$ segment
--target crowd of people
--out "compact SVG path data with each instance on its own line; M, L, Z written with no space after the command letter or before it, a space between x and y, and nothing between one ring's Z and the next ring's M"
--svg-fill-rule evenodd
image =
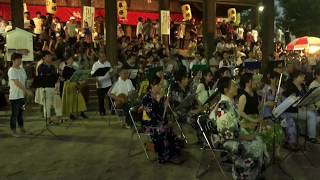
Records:
M103 44L103 34L85 23L82 28L73 16L66 24L59 23L59 17L44 16L39 13L31 20L28 13L25 13L25 29L35 33L35 62L21 68L22 56L15 52L11 58L12 65L9 70L0 72L3 87L8 80L10 88L9 98L12 109L10 125L14 137L20 136L16 131L16 121L22 133L26 133L23 127L23 111L26 98L32 94L31 89L35 95L34 101L42 105L44 115L53 124L62 124L66 116L75 121L78 115L88 119L86 114L88 98L86 90L87 80L73 81L73 75L77 72L93 75L98 69L109 68L105 75L92 77L96 84L100 116L104 116L116 109L122 109L125 117L124 126L131 129L133 125L129 115L130 106L140 105L134 117L142 124L144 132L149 132L157 154L159 163L181 163L180 153L184 145L171 125L169 115L168 106L174 110L174 116L183 127L192 126L201 146L206 144L196 123L198 115L205 113L216 128L216 133L209 140L229 152L233 166L232 170L234 179L255 179L260 176L270 159L269 153L272 148L272 131L268 124L272 123L272 110L283 100L292 94L302 96L311 88L320 86L320 68L308 66L304 61L286 61L287 54L277 42L275 54L270 55L270 65L267 72L261 74L259 63L261 59L261 40L257 29L244 25L234 26L226 22L221 22L217 30L218 34L216 48L211 59L206 59L204 55L202 28L202 23L193 21L172 24L170 41L172 45L166 46L160 40L158 23L140 18L136 30L136 37L125 36L120 24L118 28L118 64L112 64L106 57L107 53ZM277 148L283 146L295 152L298 148L296 119L308 121L308 140L313 143L317 143L318 105L309 110L303 111L297 108L291 108L283 114L282 121L277 127ZM215 94L219 94L220 100L213 106L208 105L208 99ZM40 79L48 81L45 87L36 84ZM280 94L278 88L279 78L283 77ZM33 86L27 87L27 79L33 81ZM104 106L107 100L110 110ZM53 107L55 115L50 114ZM0 32L4 28L1 23ZM0 100L5 102L5 98Z

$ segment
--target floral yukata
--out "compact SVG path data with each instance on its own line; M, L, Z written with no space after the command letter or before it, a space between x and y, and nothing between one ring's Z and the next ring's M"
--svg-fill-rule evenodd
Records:
M261 170L269 158L266 146L260 137L256 137L256 140L248 141L240 141L240 134L245 134L244 130L240 129L240 114L236 106L233 101L228 96L222 95L220 100L217 106L214 111L215 116L214 118L216 122L218 133L218 141L222 144L223 148L230 152L232 156L234 161L232 170L233 178L236 179L255 179L261 174Z
M179 154L180 152L181 147L178 142L177 138L171 127L169 127L167 121L164 119L162 119L163 112L164 110L164 106L162 102L157 102L152 96L150 92L148 92L144 97L142 103L144 110L149 118L149 120L143 123L145 124L146 130L150 135L152 140L155 147L155 151L156 151L158 155L158 159L160 163L163 163L167 161L171 158Z

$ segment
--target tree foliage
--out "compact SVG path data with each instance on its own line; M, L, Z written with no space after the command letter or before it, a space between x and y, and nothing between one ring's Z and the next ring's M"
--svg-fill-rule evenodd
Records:
M306 35L311 36L315 36L320 37L320 1L318 0L279 0L280 4L283 8L284 10L283 15L284 15L281 21L283 26L289 28L292 33L297 36L304 36Z

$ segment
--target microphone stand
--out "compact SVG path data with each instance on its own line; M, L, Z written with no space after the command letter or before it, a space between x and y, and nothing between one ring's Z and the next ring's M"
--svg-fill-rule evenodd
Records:
M276 128L276 122L277 118L272 118L273 126L272 149L272 157L270 166L275 165L288 177L291 179L294 179L289 173L285 171L283 167L281 166L281 162L284 160L276 161ZM279 98L281 86L282 83L283 73L281 73L279 81L277 88L277 90L274 102L275 104L274 109L279 101ZM266 94L264 98L264 104L266 100ZM264 110L264 105L263 107L263 112Z
M181 136L186 143L187 144L188 144L187 137L186 137L182 128L176 117L177 115L173 110L169 102L170 95L171 93L172 86L171 84L168 88L168 91L166 96L166 100L168 104L165 104L165 108L163 113L162 118L164 120L166 116L168 109L169 107L169 109L173 115L173 119L174 119L181 133Z

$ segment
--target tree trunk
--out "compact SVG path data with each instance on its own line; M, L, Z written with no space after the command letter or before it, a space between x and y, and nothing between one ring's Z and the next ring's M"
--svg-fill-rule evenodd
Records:
M24 27L24 15L23 0L11 0L11 6L12 24L13 28L17 27L23 29Z
M117 1L115 0L105 0L105 21L106 35L105 33L106 38L106 42L107 58L113 66L118 64L118 53L117 34Z
M205 56L208 61L212 56L212 54L215 48L215 44L216 28L216 0L204 0L203 7L203 24L204 28L203 29L205 48Z
M269 56L273 54L274 52L274 29L275 5L274 0L263 0L264 8L262 24L262 48L263 58L262 56L263 64L263 69L264 73L267 69L268 67Z

